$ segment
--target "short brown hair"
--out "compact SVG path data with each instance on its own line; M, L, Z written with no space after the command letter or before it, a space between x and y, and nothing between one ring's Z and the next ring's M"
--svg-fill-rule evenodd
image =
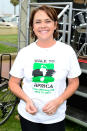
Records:
M54 8L46 6L47 5L43 5L39 7L34 9L32 12L30 19L30 20L29 24L31 33L31 37L36 39L37 37L34 32L33 29L33 22L35 14L40 10L44 11L50 18L52 20L55 22L57 22L57 27L55 31L54 30L53 38L57 39L58 37L58 19L56 10Z

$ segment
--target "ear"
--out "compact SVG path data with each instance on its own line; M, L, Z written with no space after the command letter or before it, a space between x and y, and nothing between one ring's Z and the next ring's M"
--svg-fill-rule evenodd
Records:
M58 23L57 21L54 22L55 30L56 30Z

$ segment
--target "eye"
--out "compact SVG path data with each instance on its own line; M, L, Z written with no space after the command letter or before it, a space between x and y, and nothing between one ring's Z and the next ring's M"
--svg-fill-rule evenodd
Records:
M46 23L51 23L51 20L47 20Z
M37 21L33 23L37 24L40 24L42 22L40 21Z

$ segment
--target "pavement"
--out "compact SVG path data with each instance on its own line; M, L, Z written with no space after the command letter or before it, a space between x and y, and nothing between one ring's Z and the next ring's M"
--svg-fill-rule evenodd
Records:
M1 44L2 42L2 44L14 47L18 48L19 47L15 44L6 42L0 41Z

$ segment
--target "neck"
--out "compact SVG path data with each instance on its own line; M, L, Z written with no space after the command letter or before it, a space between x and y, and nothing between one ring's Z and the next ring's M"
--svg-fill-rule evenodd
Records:
M53 39L54 40L42 41L38 40L37 43L38 46L44 48L48 48L54 45L55 43L56 45L56 41Z

